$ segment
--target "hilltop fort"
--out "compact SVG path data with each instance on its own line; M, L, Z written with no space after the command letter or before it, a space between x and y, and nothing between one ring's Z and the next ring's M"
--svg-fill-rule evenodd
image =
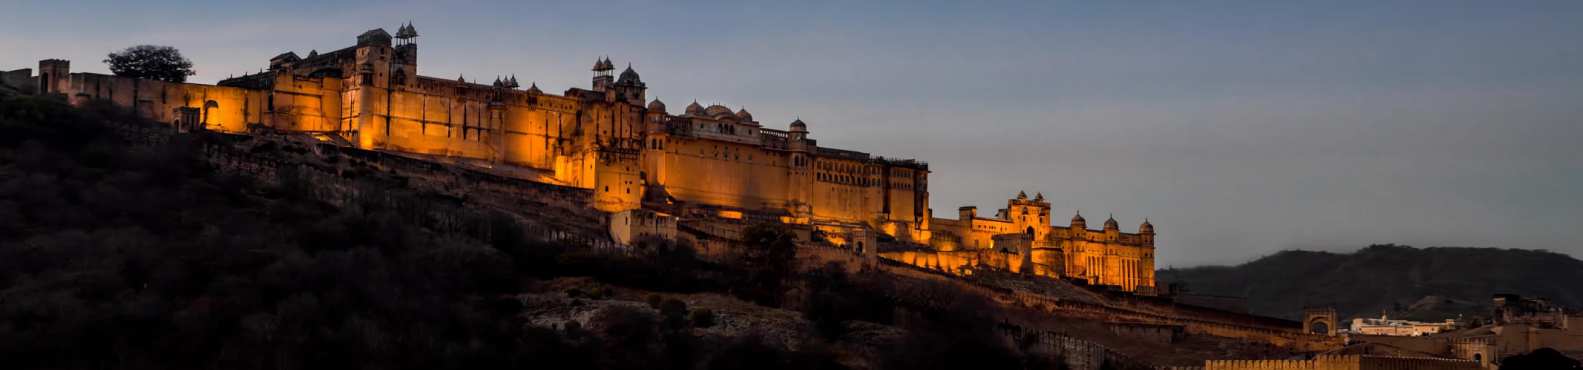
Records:
M69 60L40 60L37 75L28 69L0 73L0 91L59 97L76 106L104 100L142 117L166 124L142 142L162 142L175 132L207 132L224 139L205 142L201 155L218 170L277 182L287 172L315 188L306 192L331 205L364 196L348 178L350 173L381 173L395 183L465 200L469 206L516 207L545 218L532 222L548 242L570 241L616 251L650 238L688 241L710 256L739 243L748 224L785 224L801 247L812 247L797 258L898 277L890 300L924 308L939 305L924 287L943 286L989 299L1011 312L1034 312L1035 322L1055 318L1081 320L1128 340L1109 343L1153 350L1201 345L1207 337L1224 356L1239 355L1224 343L1249 343L1311 356L1307 359L1236 361L1169 358L1158 364L1196 364L1185 369L1342 368L1460 369L1490 367L1494 357L1576 342L1577 331L1566 313L1543 302L1504 296L1496 301L1500 325L1444 336L1429 344L1386 338L1348 344L1335 309L1311 306L1295 321L1251 315L1244 309L1213 308L1155 289L1155 226L1145 218L1134 232L1124 232L1115 217L1108 217L1096 231L1080 213L1056 225L1046 196L1020 192L992 215L980 215L976 206L959 207L955 218L935 218L929 202L927 162L819 146L809 123L796 118L781 129L766 126L745 109L693 102L674 114L661 100L648 98L648 86L630 63L619 73L609 57L595 58L590 86L548 94L535 83L504 75L489 82L419 75L417 28L407 23L393 35L381 28L362 33L353 46L328 52L284 53L270 59L266 70L209 84L175 83L71 71ZM996 327L1022 345L1063 359L1074 368L1095 368L1122 363L1142 366L1159 358L1134 358L1100 343L1003 319Z
M617 239L653 234L669 237L674 231L652 229L675 224L675 218L746 219L804 226L826 241L860 250L878 251L880 239L904 246L880 251L883 257L956 274L966 274L978 266L1059 278L1154 295L1154 227L1144 221L1136 233L1124 233L1112 217L1098 230L1089 230L1082 215L1073 216L1069 226L1053 226L1048 200L1020 194L993 217L979 216L976 207L962 207L956 219L934 218L929 202L928 163L820 146L806 121L792 120L780 130L756 119L747 109L692 103L674 114L664 102L648 99L648 86L630 63L617 75L615 62L606 57L595 58L589 88L568 88L560 94L547 93L531 81L525 88L516 76L497 77L490 83L420 75L416 26L407 23L393 35L381 28L361 33L352 46L328 52L282 53L270 59L266 71L221 80L216 85L164 82L71 71L69 60L40 60L36 78L25 70L6 72L8 84L46 95L63 95L74 104L105 99L148 118L183 128L235 133L264 131L307 135L349 147L407 154L437 161L488 168L494 172L548 184L591 190L590 205L618 220L651 220L634 229L622 221L614 232Z

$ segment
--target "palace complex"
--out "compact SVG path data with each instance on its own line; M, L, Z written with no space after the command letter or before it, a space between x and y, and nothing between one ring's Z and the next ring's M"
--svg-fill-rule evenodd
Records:
M648 87L629 64L621 72L608 57L594 60L591 85L548 94L532 81L524 87L514 75L487 82L420 75L416 28L408 23L392 34L380 28L362 33L353 46L328 52L284 53L270 59L266 70L209 84L176 83L71 71L68 60L46 59L33 70L0 71L0 96L21 93L61 97L75 105L104 100L175 128L151 128L168 136L191 130L218 131L204 136L290 147L276 152L312 154L315 172L329 195L355 191L332 180L368 168L488 207L519 207L567 210L564 228L541 234L595 249L629 251L644 238L689 239L702 256L739 245L741 231L754 222L780 222L806 243L798 256L852 269L877 269L918 282L951 281L950 287L993 298L994 302L1054 316L1093 322L1116 336L1169 345L1187 340L1190 347L1206 347L1194 337L1214 337L1312 355L1271 360L1211 360L1179 369L1494 369L1497 359L1550 347L1568 354L1583 353L1583 325L1570 325L1573 316L1547 300L1502 294L1494 297L1490 323L1475 327L1381 319L1357 319L1346 333L1334 308L1305 308L1301 322L1249 315L1246 299L1157 292L1154 267L1156 230L1146 218L1130 233L1112 216L1092 230L1080 212L1058 226L1044 194L1019 192L992 214L964 205L953 218L935 218L929 204L929 164L820 146L802 119L769 128L745 109L692 103L676 110L648 96ZM1124 359L1114 349L1061 334L1018 330L1011 337L1088 369ZM209 163L271 179L279 172L251 171L282 161L245 161L259 146L213 144ZM894 299L935 300L930 284L918 284L918 295L900 294ZM1052 278L1102 288L1075 289Z
M1154 227L1146 219L1139 227L1137 233L1123 233L1114 217L1105 220L1101 230L1089 230L1082 214L1073 215L1068 226L1051 225L1050 204L1041 193L1031 199L1021 192L991 218L980 217L975 206L960 207L958 219L932 219L933 237L929 248L880 252L887 258L955 273L968 273L973 267L984 265L1041 276L1075 279L1094 285L1116 286L1125 290L1149 294L1154 293Z
M328 52L284 53L270 59L266 71L222 80L215 85L164 82L71 71L68 60L41 60L37 78L24 71L6 72L4 84L48 95L63 95L74 104L105 99L149 118L184 128L237 133L268 132L302 135L367 150L377 150L490 169L539 182L590 190L592 207L611 214L653 211L667 217L705 214L728 219L754 218L808 226L838 244L871 245L882 257L959 274L983 266L1115 287L1146 294L1154 292L1154 229L1147 221L1134 233L1123 233L1114 219L1106 220L1101 230L1090 230L1080 214L1066 227L1051 224L1050 205L1041 194L1032 199L1021 193L993 217L980 217L975 207L962 207L956 219L933 218L929 206L928 163L819 146L811 136L810 125L798 119L776 129L762 123L745 109L692 103L676 111L647 95L648 87L630 64L618 74L610 58L596 58L589 88L568 88L560 94L545 93L533 82L523 87L515 76L497 78L490 83L420 75L418 65L417 29L408 23L393 35L380 28L358 35L354 46ZM878 238L913 247L878 250ZM654 220L654 216L625 216L621 220ZM676 223L645 221L645 225L671 225Z

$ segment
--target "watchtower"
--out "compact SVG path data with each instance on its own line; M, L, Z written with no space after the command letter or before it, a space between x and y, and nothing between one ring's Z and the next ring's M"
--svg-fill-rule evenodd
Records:
M39 74L38 92L40 95L53 94L65 94L69 88L70 63L68 60L56 59L46 59L39 62Z

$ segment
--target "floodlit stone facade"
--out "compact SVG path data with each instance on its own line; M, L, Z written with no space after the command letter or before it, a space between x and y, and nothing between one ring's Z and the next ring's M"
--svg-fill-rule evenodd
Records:
M1107 219L1100 230L1090 230L1081 214L1074 215L1067 226L1052 225L1049 202L1040 193L1031 199L1024 193L1020 193L992 217L981 217L974 206L960 207L958 219L931 219L931 250L890 251L881 254L888 258L923 267L961 274L970 274L973 268L994 268L1038 276L1079 280L1092 285L1111 286L1127 291L1153 295L1155 282L1154 274L1155 232L1153 225L1146 220L1139 226L1137 233L1123 233L1114 218Z
M817 145L808 123L796 119L780 129L766 126L745 109L696 103L677 110L647 96L648 86L630 64L618 74L610 58L596 58L589 88L569 88L558 94L547 93L531 81L525 88L515 76L497 77L487 84L465 78L442 78L420 75L416 27L407 23L393 34L379 28L357 35L354 45L327 52L283 53L272 58L261 72L220 80L216 85L165 82L71 71L69 60L40 60L37 77L25 79L26 69L0 75L7 87L45 95L64 96L74 104L103 99L184 130L290 133L361 149L382 151L477 167L538 182L590 190L593 208L612 214L645 208L684 219L698 215L730 220L769 220L806 226L826 241L912 264L956 272L979 265L1151 294L1154 290L1154 230L1146 220L1135 233L1123 233L1112 218L1099 230L1089 230L1080 215L1068 226L1051 225L1048 202L1021 194L995 217L980 217L973 206L960 209L958 219L933 218L929 202L929 164L911 159L895 159ZM614 237L625 238L672 233L641 222L611 228ZM885 253L878 248L881 242L922 246L917 251ZM627 212L611 222L652 221Z
M1294 360L1214 360L1206 361L1204 370L1375 370L1473 370L1480 369L1479 365L1472 361L1422 357L1356 356L1319 356L1314 358Z
M515 174L542 182L594 190L593 206L610 213L639 208L649 192L658 199L734 210L777 214L790 223L839 225L877 229L904 240L925 241L928 237L928 164L914 160L883 158L860 152L821 147L811 138L809 125L797 119L780 129L763 125L746 110L694 104L672 114L663 102L647 100L647 85L630 65L618 75L610 58L596 59L590 88L569 88L559 95L544 92L535 84L521 85L515 76L499 77L489 84L463 78L439 78L420 75L416 27L403 24L394 35L380 28L360 34L353 46L322 53L313 50L304 57L290 51L270 59L267 71L222 80L216 85L162 82L86 73L71 73L67 60L40 61L37 93L66 95L73 103L107 99L157 121L226 132L261 130L311 134L358 148L416 154L491 167L508 168Z

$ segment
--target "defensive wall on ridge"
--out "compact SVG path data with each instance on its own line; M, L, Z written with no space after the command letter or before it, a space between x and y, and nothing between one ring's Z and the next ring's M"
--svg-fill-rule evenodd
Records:
M1474 361L1433 358L1410 357L1367 356L1348 355L1346 356L1319 356L1310 359L1292 360L1207 360L1203 370L1475 370L1480 368Z
M961 277L941 271L923 268L901 262L880 258L875 263L894 275L954 282L962 288L992 297L998 302L1039 310L1055 316L1088 319L1111 323L1127 323L1169 325L1180 325L1187 334L1205 335L1265 343L1302 352L1318 352L1343 347L1346 341L1342 337L1304 333L1300 322L1237 313L1187 305L1175 304L1164 298L1135 296L1122 293L1104 293L1091 291L1063 282L1040 278L1019 278L1025 280L1015 288L1007 288L1007 283L999 281L992 282L982 276Z
M1093 369L1142 370L1155 368L1146 363L1132 358L1123 353L1093 342L1049 331L1029 331L1013 326L1002 325L998 327L1003 337L1007 338L1011 345L1020 347L1030 353L1048 356L1062 364L1068 369L1077 369L1086 370Z
M452 198L468 208L509 210L513 215L530 214L550 217L518 217L540 240L576 243L602 249L626 249L608 238L605 215L587 206L591 190L528 181L452 164L444 164L399 154L358 149L302 137L261 133L246 135L206 132L198 133L203 159L219 171L252 178L274 185L290 180L305 185L314 198L336 205L345 205L382 195L358 184L371 178L424 192ZM896 276L946 283L965 292L980 294L997 303L1041 310L1054 316L1093 319L1108 322L1179 325L1188 333L1267 343L1300 351L1322 351L1342 346L1341 338L1301 333L1295 322L1173 304L1159 299L1095 292L1051 280L1056 290L1033 291L988 284L983 278L956 276L845 249L802 242L798 257L820 264L835 262L851 270L877 268ZM167 146L176 134L174 128L122 125L116 131L133 146ZM685 233L703 257L717 259L738 246L739 242L698 232ZM439 227L465 227L466 220L438 214L431 217ZM898 293L897 300L910 300L925 307L932 304L926 295ZM740 231L740 225L714 226L715 229ZM1081 348L1066 351L1085 354Z

